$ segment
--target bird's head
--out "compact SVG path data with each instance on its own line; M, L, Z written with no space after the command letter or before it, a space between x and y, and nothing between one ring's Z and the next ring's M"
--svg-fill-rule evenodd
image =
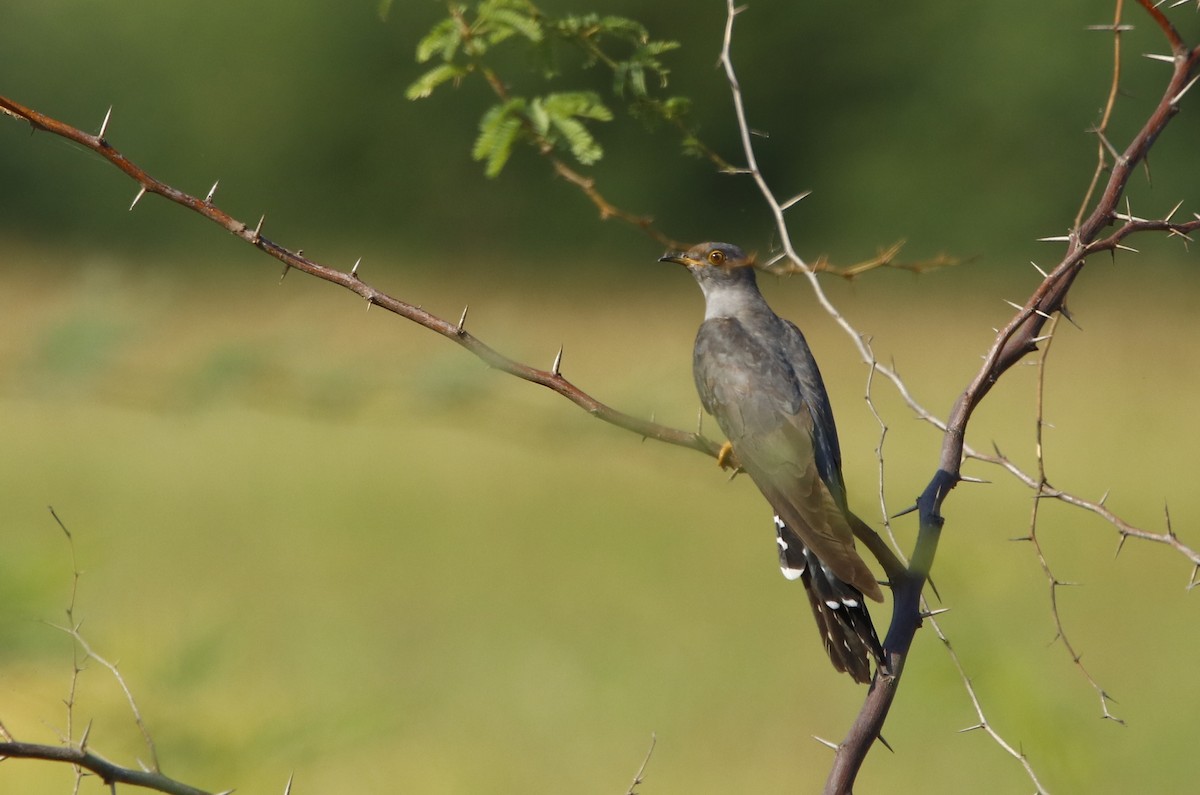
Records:
M718 242L706 242L694 246L685 251L670 251L663 255L659 261L676 263L687 267L702 287L716 287L720 285L754 284L754 255L748 255L736 245Z
M705 298L705 318L737 317L746 312L766 307L756 284L753 255L748 255L735 245L716 242L705 242L682 252L668 252L659 260L686 266L699 284Z

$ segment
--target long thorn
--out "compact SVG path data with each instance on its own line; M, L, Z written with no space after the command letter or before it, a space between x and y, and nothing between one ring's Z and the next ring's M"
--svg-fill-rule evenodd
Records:
M556 377L560 376L560 369L563 352L563 346L560 345L560 349L554 359L551 370L552 375Z
M810 190L806 190L787 200L780 205L781 210L786 211L799 202L811 195L812 191Z
M107 127L109 123L113 107L110 105L103 120L97 136L98 139L104 139Z
M1172 106L1177 105L1182 98L1200 79L1200 73L1191 79L1175 96L1171 98L1170 103Z
M129 211L132 211L147 191L145 186L142 186L129 207Z
M837 744L815 735L813 735L813 739L825 746L835 751L839 750L839 745Z

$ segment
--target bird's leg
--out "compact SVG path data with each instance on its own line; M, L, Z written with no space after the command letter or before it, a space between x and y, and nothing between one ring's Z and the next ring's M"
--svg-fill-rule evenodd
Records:
M741 468L737 458L730 441L725 441L721 447L717 454L717 463L723 470L732 469L736 471Z

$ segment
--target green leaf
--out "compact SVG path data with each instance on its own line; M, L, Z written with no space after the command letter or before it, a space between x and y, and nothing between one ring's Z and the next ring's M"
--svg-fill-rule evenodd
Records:
M550 130L550 116L546 108L542 98L534 98L529 106L527 116L536 133L541 136L546 136Z
M561 92L549 94L542 98L547 112L553 117L569 117L573 116L602 121L610 121L613 117L612 111L600 100L599 94L589 91L581 92Z
M486 19L491 27L488 35L491 42L496 43L515 34L519 34L535 44L541 42L544 37L543 27L536 17L521 11L503 8L499 8L488 13Z
M413 100L427 98L439 85L452 80L457 80L467 74L467 69L456 65L447 63L436 66L422 75L407 88L405 94L408 99Z
M574 118L552 116L551 121L555 128L561 133L574 157L583 165L592 165L603 157L603 149L595 140L583 123Z
M424 63L440 52L443 59L449 61L453 59L461 42L461 32L458 24L452 17L440 21L418 43L416 51L416 58L419 63Z
M598 26L605 32L613 34L634 42L644 42L648 40L649 34L646 28L641 23L631 19L612 15L601 18L598 22Z
M510 156L521 131L522 121L521 115L525 108L525 100L517 98L489 109L480 122L480 133L476 140L472 150L472 157L477 161L485 161L485 175L490 178L495 178L503 168Z

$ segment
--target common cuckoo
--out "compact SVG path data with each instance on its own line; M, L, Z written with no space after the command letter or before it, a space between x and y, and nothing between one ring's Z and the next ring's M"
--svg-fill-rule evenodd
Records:
M862 596L882 602L881 586L854 547L855 530L872 532L848 509L838 439L831 406L819 369L799 328L774 313L758 289L751 261L738 246L722 243L702 243L684 252L668 252L660 260L685 265L699 283L705 297L705 318L697 334L693 361L695 382L704 409L716 419L738 464L751 478L773 509L781 569L786 579L803 581L826 651L836 669L848 673L858 682L870 682L872 657L878 663L883 660L882 650ZM722 450L722 464L728 455L728 448Z

